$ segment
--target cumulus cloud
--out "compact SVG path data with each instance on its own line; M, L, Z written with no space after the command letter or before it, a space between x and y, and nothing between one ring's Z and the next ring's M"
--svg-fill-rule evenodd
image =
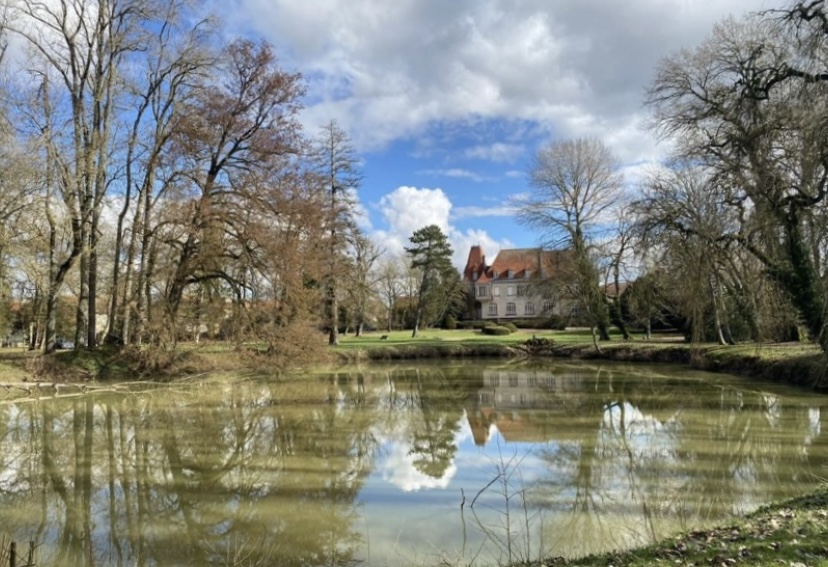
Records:
M453 204L442 189L419 188L408 186L402 186L384 196L377 205L389 229L375 231L374 237L391 255L400 255L404 253L404 247L409 244L409 238L416 230L435 223L447 235L454 251L453 262L458 268L464 266L467 259L470 246L480 243L488 252L490 257L494 258L494 253L502 248L509 248L515 246L507 239L498 240L492 237L484 230L469 229L464 232L452 225L451 220L456 217L452 214Z
M617 139L619 152L642 145L625 134L641 109L642 92L660 59L672 51L697 44L723 16L769 7L771 0L631 0L625 3L602 0L528 0L518 3L507 0L402 0L391 3L375 0L240 0L234 15L240 27L253 28L283 49L290 63L307 74L311 83L311 96L306 118L323 123L334 115L364 149L381 147L392 141L422 132L430 124L478 117L530 120L541 124L557 136L591 134ZM507 161L516 148L505 145L469 149L470 153ZM638 129L633 138L646 137Z
M408 186L402 186L381 198L379 206L388 225L396 233L409 236L422 227L435 224L444 232L448 232L449 226L449 219L452 203L442 189L419 188Z

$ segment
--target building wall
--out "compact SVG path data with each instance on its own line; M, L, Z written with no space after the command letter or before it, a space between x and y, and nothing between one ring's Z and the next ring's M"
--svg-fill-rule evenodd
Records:
M552 315L569 316L572 308L571 302L561 301L552 302L536 294L531 294L528 280L520 279L502 279L484 283L477 282L474 286L475 300L480 303L479 318L484 319L518 319L539 317ZM485 287L486 295L480 295L481 287ZM551 303L551 308L547 303Z

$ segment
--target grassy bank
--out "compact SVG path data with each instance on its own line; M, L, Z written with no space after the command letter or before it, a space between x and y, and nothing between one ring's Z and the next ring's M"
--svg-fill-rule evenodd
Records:
M561 565L584 567L608 566L641 567L656 565L732 566L737 565L802 567L828 566L828 491L823 489L813 494L765 507L743 518L722 526L701 528L663 540L657 544L623 552L598 555L578 559L550 558L543 561L523 564L532 567L549 567Z
M411 339L410 332L371 333L361 337L344 337L335 351L343 361L385 360L452 357L511 357L542 356L639 362L654 362L686 364L698 369L739 374L809 387L828 388L825 358L817 346L801 343L767 344L754 343L729 346L713 344L690 345L677 335L662 335L648 341L640 337L625 341L619 336L613 336L613 340L599 344L599 350L595 349L589 331L520 331L504 336L489 336L477 331L456 331L428 330L419 337ZM536 344L526 344L536 338Z
M329 349L320 346L320 355L304 361L304 365L331 362L356 362L458 357L463 358L494 357L550 357L686 364L698 369L731 373L828 390L825 358L817 346L799 343L722 346L714 344L689 345L678 335L662 335L648 341L639 336L627 341L616 335L611 341L599 343L600 350L595 349L589 332L584 330L556 331L539 331L523 330L504 336L490 336L474 330L450 331L429 329L412 339L410 331L374 332L360 337L342 336L339 346ZM198 345L181 343L175 350L102 348L92 351L60 351L46 358L22 349L0 349L0 383L34 380L63 381L164 379L213 371L267 370L277 372L288 367L283 360L266 355L253 345L241 348L225 343L203 343Z

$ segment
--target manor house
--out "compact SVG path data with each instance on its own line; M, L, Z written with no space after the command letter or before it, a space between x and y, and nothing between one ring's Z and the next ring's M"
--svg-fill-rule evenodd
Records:
M488 265L481 246L471 246L463 277L471 292L470 315L475 319L497 319L501 320L546 317L551 315L570 316L572 309L571 301L561 301L547 290L544 294L538 283L558 276L568 256L567 250L546 250L535 248L500 250L492 264Z

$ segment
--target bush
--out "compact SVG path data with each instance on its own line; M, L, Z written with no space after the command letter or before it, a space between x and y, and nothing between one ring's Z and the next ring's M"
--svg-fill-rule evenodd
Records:
M469 330L472 329L481 329L485 326L492 323L486 321L478 320L465 320L463 321L458 321L457 324L458 328Z
M543 326L540 328L555 330L565 330L567 326L567 321L562 317L558 315L551 315L543 321Z
M444 329L449 330L454 330L458 327L456 319L451 315L447 315L444 320Z
M517 332L518 328L514 323L510 322L506 322L501 325L506 328L512 333Z
M500 336L504 335L508 335L512 332L504 326L496 325L488 325L482 328L482 333L488 335Z

